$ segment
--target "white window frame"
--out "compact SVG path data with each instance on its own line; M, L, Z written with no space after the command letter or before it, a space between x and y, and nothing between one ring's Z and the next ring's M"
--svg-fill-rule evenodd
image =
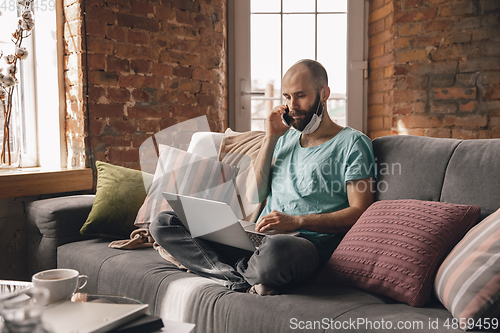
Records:
M228 0L228 72L229 94L229 127L236 131L249 131L251 124L251 95L241 93L250 91L251 74L250 25L250 0ZM347 82L346 121L348 126L366 133L367 127L367 86L368 70L367 65L368 51L367 16L369 2L365 0L348 0L347 19Z

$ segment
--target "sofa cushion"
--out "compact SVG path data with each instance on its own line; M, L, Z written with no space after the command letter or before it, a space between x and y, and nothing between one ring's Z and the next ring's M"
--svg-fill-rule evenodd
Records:
M154 248L147 248L131 250L125 250L109 248L109 239L94 239L62 245L58 249L58 268L73 268L89 277L88 284L84 287L83 292L92 293L118 295L133 298L150 305L151 314L158 314L169 282L173 276L182 277L197 277L179 270L176 266L162 258Z
M317 285L310 285L289 291L286 295L266 297L232 291L209 279L181 271L164 259L154 249L124 250L108 248L109 241L102 238L63 245L58 250L59 261L57 267L75 269L89 277L89 284L84 288L84 292L127 296L149 304L151 313L160 316L165 320L192 322L197 322L196 332L280 332L289 331L290 321L294 317L303 320L327 317L335 318L338 314L356 309L360 307L393 303L391 299L367 293L347 287L328 287Z
M344 284L388 296L412 306L423 306L429 299L435 275L441 262L451 249L474 224L479 216L480 208L476 206L456 205L445 203L410 200L388 200L376 202L370 206L346 235L319 276L318 281Z
M374 139L373 144L374 153L377 163L377 174L378 178L376 200L416 199L418 200L439 201L445 173L449 160L457 146L462 141L453 139L445 139L414 136L387 136Z
M138 211L146 198L147 188L151 183L152 179L152 175L135 170L98 161L97 160L96 165L98 175L95 199L90 213L86 221L79 232L85 235L94 235L104 237L117 237L128 238L131 232L135 229L134 222Z
M167 314L161 316L167 320L197 323L194 332L205 333L233 332L244 333L269 332L315 332L319 333L332 332L351 332L355 333L370 332L437 332L458 333L461 329L443 326L446 322L450 323L452 318L448 311L438 302L424 308L414 308L381 296L365 292L358 289L342 286L329 286L309 284L294 288L279 296L263 296L233 292L219 285L209 284L202 286L193 285L189 297L182 298L185 302L182 316L171 317ZM165 298L165 301L173 307L180 304L177 297ZM169 283L173 290L179 279Z
M472 323L476 323L480 318L500 318L500 209L499 209L469 231L465 237L458 243L444 261L439 269L435 282L435 288L436 294L440 300L459 322L468 326Z
M59 260L58 267L75 269L89 277L89 284L84 288L84 292L119 295L131 297L149 305L151 314L159 316L165 321L180 321L196 323L193 333L239 332L240 333L305 331L310 332L381 332L385 330L374 328L374 325L384 325L397 333L405 330L395 330L399 325L414 325L415 332L438 332L443 331L454 333L462 331L451 327L447 328L442 324L451 323L452 315L438 302L423 308L415 308L396 302L390 298L339 285L306 284L289 290L283 295L266 297L232 291L212 280L179 270L172 264L164 260L154 249L126 250L108 248L109 240L96 239L67 244L59 247L58 252ZM304 329L305 325L316 325L314 329Z
M446 170L440 201L461 204L477 205L481 207L481 213L480 220L496 211L500 206L499 194L500 184L500 139L486 139L484 140L464 140L457 146L450 160ZM433 173L435 169L431 169Z
M443 308L442 304L437 301L424 307L415 308L402 303L388 304L361 307L353 311L346 312L335 318L334 325L345 324L345 326L340 329L325 331L331 333L339 332L346 333L376 333L380 332L411 333L415 332L442 333L463 332L458 326L454 324L453 319L447 310Z

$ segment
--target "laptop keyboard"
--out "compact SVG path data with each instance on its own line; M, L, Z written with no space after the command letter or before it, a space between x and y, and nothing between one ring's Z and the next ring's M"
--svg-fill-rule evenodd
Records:
M256 233L247 232L247 234L255 246L255 247L259 247L261 245L262 241L265 236L266 235L254 234Z

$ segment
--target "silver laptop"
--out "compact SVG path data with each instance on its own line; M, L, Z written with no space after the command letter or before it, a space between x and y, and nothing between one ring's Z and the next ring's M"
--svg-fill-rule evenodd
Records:
M266 235L284 234L296 236L300 233L296 231L290 232L283 232L276 230L272 230L264 232L259 232L255 231L255 223L246 221L242 221L237 218L230 206L226 203L182 195L164 192L163 195L186 228L190 231L192 238L196 237L247 250L254 251L261 244L262 240Z

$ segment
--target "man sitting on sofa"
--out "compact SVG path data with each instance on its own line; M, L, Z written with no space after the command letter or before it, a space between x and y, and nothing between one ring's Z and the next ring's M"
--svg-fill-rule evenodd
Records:
M267 198L267 204L257 221L256 230L278 229L285 231L300 231L299 237L284 235L267 236L255 252L240 253L236 251L223 253L214 243L197 238L193 239L177 217L170 212L161 212L151 224L150 230L157 243L188 269L200 275L216 279L232 290L247 291L262 295L277 294L285 288L306 281L326 263L343 236L373 201L374 158L370 139L356 130L335 124L328 115L326 105L330 92L326 70L320 63L312 60L302 60L291 67L284 76L282 84L286 105L277 106L268 117L266 124L266 133L254 165L257 186L254 190L261 201ZM288 114L288 125L282 119L283 114ZM234 253L240 254L238 260L234 260Z

